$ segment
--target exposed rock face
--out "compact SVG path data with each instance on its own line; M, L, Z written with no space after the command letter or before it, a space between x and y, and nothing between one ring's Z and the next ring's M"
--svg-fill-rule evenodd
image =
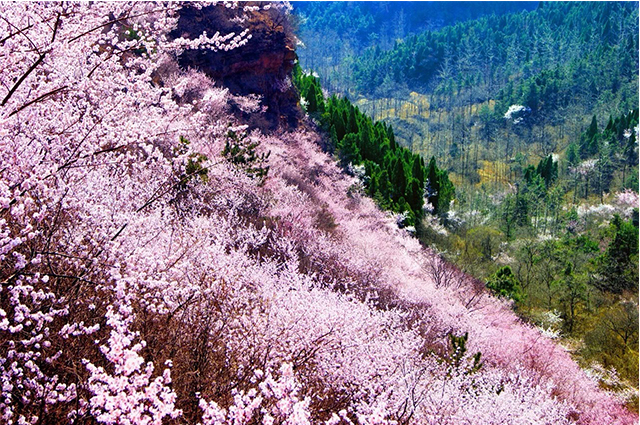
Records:
M180 11L180 17L177 28L171 33L172 37L196 38L205 31L210 35L218 31L222 34L234 33L238 34L248 28L252 38L243 46L229 51L187 50L180 55L178 62L184 68L192 67L202 71L235 94L241 95L255 94L263 97L263 105L267 107L266 112L258 117L243 117L256 126L273 128L278 126L295 127L301 115L296 90L291 83L290 75L297 57L294 49L295 39L288 18L283 10L273 7L267 10L263 10L244 12L243 7L251 4L243 2L238 9L211 6L200 9L187 6ZM266 3L255 3L263 6Z

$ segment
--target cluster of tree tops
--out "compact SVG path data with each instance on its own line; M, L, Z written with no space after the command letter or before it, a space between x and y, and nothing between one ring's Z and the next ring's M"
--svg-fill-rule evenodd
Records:
M515 252L515 261L509 266L501 267L487 279L487 287L499 296L513 298L521 308L532 309L542 306L560 311L564 320L564 331L567 335L586 337L598 324L588 323L588 316L596 314L603 307L611 307L612 299L607 297L611 294L630 296L637 299L638 287L638 216L637 209L633 218L625 220L616 214L608 227L600 229L598 234L606 244L603 251L592 235L587 233L579 234L569 225L562 237L538 242L525 240ZM638 317L636 304L635 318L631 315L624 319L635 328L636 346L625 340L621 352L626 353L623 357L628 359L628 350L635 350L635 377L625 373L625 378L632 378L637 386L637 337ZM615 365L616 369L634 369L634 365L609 359L609 365ZM578 219L574 209L568 213L569 223ZM586 347L594 357L596 347ZM616 324L612 330L619 331L623 324ZM605 347L600 347L598 351L607 351ZM622 304L628 301L623 296Z
M340 38L339 43L349 39L349 44L356 49L362 49L370 46L390 43L390 48L396 39L428 29L433 29L490 14L502 14L535 9L537 2L469 2L461 4L454 2L424 2L420 3L403 1L397 2L352 2L332 1L319 3L293 1L294 12L304 19L302 29L309 28L319 33L335 32Z
M571 143L567 149L566 157L570 166L577 167L581 161L595 158L593 170L589 170L584 170L585 176L590 171L594 174L592 181L593 189L601 195L610 190L615 170L622 170L622 182L624 187L638 190L638 172L628 172L638 165L638 152L635 128L639 125L639 110L635 109L614 119L611 115L603 131L598 130L597 117L593 116L590 126L580 137L580 141ZM585 198L589 192L589 185L585 185Z
M623 186L638 191L638 171L626 173L638 165L638 153L635 130L638 125L639 109L634 110L616 118L610 117L606 128L602 131L598 131L597 120L594 116L588 129L581 135L579 143L574 142L568 148L566 154L567 164L573 177L572 183L565 179L560 185L554 185L558 179L558 162L553 155L548 155L539 162L537 166L531 165L521 167L518 171L519 178L516 183L517 192L505 199L502 213L503 229L507 238L511 237L516 227L529 226L533 217L539 217L542 211L544 215L543 225L553 227L536 230L556 230L560 224L560 214L563 201L563 197L570 185L574 186L574 201L580 196L586 199L590 193L599 195L602 203L605 194L610 191L616 170L622 170L622 180L626 182Z
M367 194L374 198L381 208L405 214L404 225L414 226L422 216L425 196L432 207L432 213L441 215L448 211L449 205L455 194L455 188L449 179L446 171L438 168L434 156L426 167L422 157L397 144L392 127L380 121L374 123L371 118L364 114L346 98L339 98L334 95L326 99L322 92L318 78L310 74L305 74L298 65L293 72L294 82L304 100L303 105L309 115L315 118L330 137L330 144L328 150L336 153L342 166L346 169L357 172L358 168L364 172L364 181Z
M579 229L580 218L574 208L565 213L563 229L556 238L542 240L520 236L519 243L509 244L509 253L513 256L510 264L500 267L487 277L487 287L498 296L514 299L517 312L527 320L540 323L544 327L549 326L539 311L557 312L562 320L559 329L564 336L578 339L582 342L577 353L579 360L586 366L595 361L607 368L614 367L620 377L638 387L638 311L637 307L638 287L638 209L629 220L614 214L609 226ZM501 243L498 234L485 227L467 231L466 250L461 266L467 268L472 260L469 252L476 247L481 251L489 251L488 258L482 267L486 271L496 267L490 255L491 245ZM629 406L638 411L637 397Z
M447 236L440 236L429 229L419 229L418 237L426 244L435 245L451 261L465 271L486 282L488 288L498 296L513 299L515 309L523 319L560 332L562 336L581 342L575 356L586 367L596 362L607 368L614 367L620 377L636 388L638 384L638 234L639 216L637 207L627 218L612 213L614 194L602 195L605 185L610 184L611 168L626 167L630 180L636 182L632 189L637 192L637 145L635 132L638 125L638 109L609 119L605 128L599 128L595 119L566 153L566 161L559 155L548 155L532 166L522 161L515 174L513 191L503 197L486 197L478 191L472 196L459 186L456 213L459 221L450 219ZM620 193L620 168L611 189L619 196L630 195L626 202L632 204L634 197L631 191ZM629 406L638 411L637 398ZM600 195L600 206L593 195ZM472 209L479 217L468 214ZM549 322L555 316L558 322Z
M313 69L319 72L321 81L324 87L332 92L345 93L354 88L349 57L356 56L369 47L377 47L385 50L392 49L395 43L411 34L417 34L426 30L434 31L446 26L459 22L493 14L515 13L524 10L534 10L538 2L343 2L338 2L292 2L294 7L293 17L297 19L298 34L300 39L304 41L304 47L298 49L299 58L304 69Z
M352 73L357 92L374 96L389 97L393 90L404 87L414 90L444 94L453 99L465 89L471 97L464 101L481 102L489 98L501 100L504 105L521 104L529 106L534 112L559 108L578 101L592 103L596 97L616 97L623 86L637 79L638 61L638 6L632 2L540 2L536 11L488 16L408 37L386 52L377 47L366 50L362 55L353 59ZM622 98L621 110L630 110L635 99Z
M638 151L636 137L640 110L636 109L626 114L609 118L606 128L599 131L596 116L580 137L580 142L572 143L566 153L569 174L559 175L559 156L551 154L541 159L537 165L526 165L521 155L514 160L515 190L507 194L498 205L479 205L472 201L467 207L484 210L488 219L477 225L451 222L452 241L462 235L465 240L457 247L448 242L435 240L443 250L459 250L458 256L451 259L464 269L479 277L488 278L488 286L498 294L508 296L517 301L524 301L534 286L531 271L540 264L545 264L546 269L539 279L547 284L548 298L543 302L550 310L554 305L552 293L559 293L552 286L580 275L581 282L590 282L591 286L611 294L638 293L638 209L628 221L614 215L608 228L591 228L581 220L575 206L578 197L587 198L589 193L598 195L602 204L616 169L629 170L628 182L634 182L628 186L636 192L638 187ZM512 264L516 271L513 275L504 267L489 277L487 271L495 268L495 255L503 241L513 255L512 247L517 247ZM566 288L575 298L579 288L581 299L571 299L572 313L565 316L571 334L576 314L575 303L584 301L586 288L569 287ZM542 234L550 235L555 238L525 242L530 238ZM573 208L564 208L573 185ZM434 243L429 234L420 234L426 243ZM533 253L548 250L543 263L538 255ZM589 260L577 261L575 256L581 256ZM565 262L572 261L570 270L565 267ZM460 198L461 204L470 203L468 199ZM560 296L559 307L567 300ZM600 246L592 238L601 239ZM558 253L554 258L552 251Z

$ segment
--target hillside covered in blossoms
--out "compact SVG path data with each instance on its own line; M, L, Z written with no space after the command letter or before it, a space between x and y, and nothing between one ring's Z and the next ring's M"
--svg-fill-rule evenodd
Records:
M398 214L382 210L369 195L358 170L346 170L327 147L329 136L311 116L294 83L296 42L288 4L220 2L206 3L0 3L0 352L0 424L293 424L598 424L633 424L638 420L618 395L601 386L593 370L587 374L547 332L516 317L510 299L494 297L482 282L468 276L419 243ZM388 149L415 165L415 158L387 140Z

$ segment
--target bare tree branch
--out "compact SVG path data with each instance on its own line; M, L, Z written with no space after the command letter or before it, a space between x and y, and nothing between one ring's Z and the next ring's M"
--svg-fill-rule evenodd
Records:
M46 53L42 53L39 57L37 61L33 64L31 66L14 85L10 90L3 100L0 106L4 106L14 93L17 89L22 83L37 66L42 62L46 55Z

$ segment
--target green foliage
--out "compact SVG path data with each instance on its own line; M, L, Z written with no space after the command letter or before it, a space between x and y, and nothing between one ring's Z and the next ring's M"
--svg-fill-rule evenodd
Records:
M585 159L595 155L599 152L599 139L600 139L598 131L596 116L594 115L592 119L591 123L587 131L581 136L580 145L580 158Z
M634 127L628 118L629 109L637 107L638 57L638 10L632 3L614 2L555 2L528 12L486 17L406 37L389 49L373 47L344 62L349 72L328 72L322 77L340 91L367 96L361 107L377 116L390 117L401 143L424 155L435 155L440 166L461 177L464 184L476 183L483 161L501 161L512 164L515 177L520 177L520 164L513 163L513 157L565 152L569 166L576 167L583 159L599 159L597 171L589 176L576 177L573 190L581 197L612 192L623 186L633 188L637 186L637 149L634 136L624 139L625 131ZM502 117L511 105L523 105L530 109L521 117L508 121ZM607 123L597 120L606 114L614 116L624 114L624 120L610 118L609 135L603 129ZM514 183L514 175L505 173L494 179ZM555 181L568 177L562 161ZM349 16L357 9L353 8L342 12ZM547 188L553 182L543 175ZM581 136L579 130L584 124L585 132Z
M136 40L137 41L142 39L140 32L132 27L124 26L123 29L123 38L128 41ZM134 54L140 56L144 54L148 54L147 47L140 47L140 48L132 50Z
M227 139L222 154L227 160L241 169L250 177L258 180L259 184L263 184L267 177L270 167L265 165L270 155L270 151L266 153L258 154L256 150L260 143L257 141L253 141L244 133L239 134L235 131L229 130L226 135Z
M504 266L499 269L489 280L486 285L495 295L502 297L510 298L517 302L522 301L522 292L520 283L509 266Z
M434 208L434 214L441 215L447 212L451 201L455 195L455 189L448 177L448 172L437 167L435 157L432 156L427 167L427 198L429 202Z
M595 319L593 328L584 335L585 344L581 351L585 359L599 362L606 368L614 368L621 376L631 378L633 385L638 386L638 330L639 326L638 317L638 306L636 302L629 301L615 302L602 309Z
M450 332L449 337L451 348L451 353L449 357L449 377L455 372L467 375L472 374L478 371L482 368L483 364L481 361L481 352L475 353L470 359L466 361L466 355L468 350L466 346L468 339L468 332L461 336L457 336Z
M207 182L209 169L202 165L209 159L206 155L198 153L191 153L188 157L184 173L180 174L178 186L182 189L186 188L189 182L193 181L194 177L199 177L202 182ZM188 152L190 143L187 139L182 136L180 136L178 145L174 149L174 153L178 155L183 155Z
M296 66L293 71L292 75L294 84L298 89L301 99L304 99L306 103L305 111L314 116L325 112L324 97L322 93L320 83L318 78L310 74L305 74L299 66Z
M358 135L353 133L345 134L345 137L337 143L337 150L341 165L344 167L348 166L350 164L359 164L362 160L358 146L359 142Z
M584 88L585 95L591 96L605 89L616 92L624 80L637 74L637 49L626 50L627 39L621 38L621 27L629 29L631 46L637 45L637 8L633 4L615 3L562 3L556 2L530 12L487 17L446 27L436 32L428 31L409 37L386 52L370 48L353 63L353 77L360 93L372 93L384 85L384 78L392 78L398 84L406 82L413 90L437 84L436 90L450 91L453 86L464 87L475 81L491 86L512 76L521 77L510 88L501 91L499 98L507 107L512 104L528 105L534 113L567 105L576 95L576 87ZM557 57L552 42L571 47L570 51L563 50ZM490 75L480 64L490 64L494 70ZM592 33L606 33L609 38L603 39L598 36L591 37ZM453 68L450 63L462 65ZM585 36L579 30L588 31Z
M318 120L322 128L327 130L331 144L328 150L336 152L341 165L345 168L358 165L364 165L366 176L366 191L382 208L406 214L405 225L414 225L422 216L425 188L428 172L421 157L396 143L392 127L380 122L375 122L363 113L346 98L331 97L324 100L317 78L310 74L303 73L300 68L296 67L293 74L295 83L301 95L305 100L307 112ZM431 171L436 174L432 178L436 189L434 193L437 213L446 212L455 191L446 171L437 169L434 159Z
M501 240L502 242L503 236L501 232L491 227L485 226L478 226L467 231L464 240L464 250L461 255L466 257L465 262L470 263L477 261L492 262L495 255L499 253Z
M568 162L571 166L575 166L579 163L580 159L579 149L577 144L575 143L571 143L568 147L566 153L566 158Z
M587 288L585 282L579 277L574 275L573 270L573 265L567 262L563 275L558 282L561 289L561 293L560 302L562 306L563 313L563 317L565 321L565 328L568 334L573 333L578 315L578 309L581 303L585 301Z
M516 229L530 226L531 222L530 213L530 196L527 196L527 192L521 192L523 193L511 194L507 196L501 206L501 226L504 231L507 238L512 238ZM540 182L540 177L536 174L535 177L536 181Z
M547 188L551 186L551 184L557 180L558 174L558 162L554 161L552 155L548 155L545 159L541 160L537 167L536 172L544 179L545 185Z
M631 220L627 221L622 220L619 215L615 215L611 225L614 236L603 255L598 260L598 269L603 278L598 284L602 288L614 293L620 293L624 291L632 291L637 293L638 289L638 227L633 224Z

